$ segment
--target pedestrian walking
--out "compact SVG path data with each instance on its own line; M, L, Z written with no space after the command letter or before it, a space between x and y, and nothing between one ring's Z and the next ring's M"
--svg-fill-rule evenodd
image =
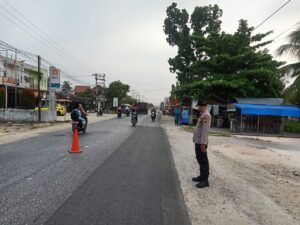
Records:
M195 131L193 137L193 141L195 144L195 150L196 158L200 168L200 174L199 176L192 179L194 182L198 182L197 187L200 188L208 187L209 185L208 179L209 175L209 162L207 154L208 141L208 137L209 131L211 124L211 116L208 110L207 106L207 102L203 100L200 101L199 100L197 106L200 112L200 116L198 119Z
M173 112L174 118L175 126L178 126L180 121L181 111L179 108L179 104L178 106L177 104Z

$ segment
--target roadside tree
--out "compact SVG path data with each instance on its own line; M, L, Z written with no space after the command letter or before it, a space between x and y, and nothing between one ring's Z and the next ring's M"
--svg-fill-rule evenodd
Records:
M116 97L118 98L120 103L121 103L123 99L127 97L127 93L129 92L130 86L126 84L124 84L120 81L119 80L111 83L110 84L107 91L110 104L115 96Z
M165 20L164 29L169 45L178 47L177 55L173 58L169 59L170 71L177 74L178 85L172 87L172 96L187 98L193 97L198 98L212 95L216 95L226 100L237 96L250 97L280 97L284 86L278 68L282 63L275 61L269 53L263 47L271 42L263 40L272 32L253 34L254 28L249 26L246 20L240 20L237 30L234 34L231 34L221 31L221 21L222 11L217 5L211 6L196 7L190 18L186 10L179 10L174 2L167 10L167 17Z
M67 81L64 81L61 88L61 92L65 94L67 94L71 93L72 89L71 82Z
M284 94L285 99L290 102L294 104L300 105L300 21L299 23L299 27L288 36L288 43L278 48L277 53L277 54L281 56L283 55L287 55L297 60L297 62L285 65L280 68L281 71L283 75L289 79L293 78L295 79L293 83L288 87L285 89Z

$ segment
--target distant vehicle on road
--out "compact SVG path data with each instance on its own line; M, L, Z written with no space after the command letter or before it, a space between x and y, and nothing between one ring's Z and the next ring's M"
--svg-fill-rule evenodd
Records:
M131 105L129 104L123 104L121 105L122 113L125 114L127 115L125 116L129 116L130 114Z
M138 112L138 114L148 114L148 103L144 102L140 102L136 104Z

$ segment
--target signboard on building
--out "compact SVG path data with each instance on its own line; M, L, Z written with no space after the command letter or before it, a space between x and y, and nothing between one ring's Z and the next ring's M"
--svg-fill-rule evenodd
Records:
M4 76L0 76L0 81L2 81L2 84L7 84L16 85L17 84L17 80L15 78Z
M50 68L49 66L50 80L50 89L54 91L59 91L60 89L60 71L59 69L52 66Z
M118 107L118 99L119 98L115 97L113 99L113 107Z

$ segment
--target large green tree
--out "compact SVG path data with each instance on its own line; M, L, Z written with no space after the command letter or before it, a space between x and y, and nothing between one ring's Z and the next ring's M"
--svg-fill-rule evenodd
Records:
M221 31L221 21L222 11L217 5L211 6L196 7L190 18L186 10L179 10L174 2L167 10L167 18L165 19L164 30L167 36L167 40L170 45L178 48L177 55L173 58L169 59L170 71L177 74L177 78L179 83L176 87L176 91L172 90L172 94L176 93L177 97L196 97L196 98L214 95L227 99L238 96L253 97L280 97L283 86L278 68L282 64L272 59L274 58L265 50L260 49L271 42L263 40L272 32L253 34L254 28L249 26L246 20L240 20L237 30L234 34L231 34Z
M286 44L279 47L277 51L278 55L282 55L286 54L296 59L298 61L297 62L285 65L280 68L282 72L283 75L288 77L289 78L293 78L295 79L293 83L288 87L286 88L284 92L284 96L286 100L295 104L300 105L300 25L299 23L299 27L288 36L288 41L290 42Z
M130 86L126 84L123 84L121 81L117 80L119 81L115 81L111 83L110 84L107 93L108 93L109 101L112 102L112 100L115 96L116 97L119 99L119 103L120 102L127 97L127 93L129 92Z

